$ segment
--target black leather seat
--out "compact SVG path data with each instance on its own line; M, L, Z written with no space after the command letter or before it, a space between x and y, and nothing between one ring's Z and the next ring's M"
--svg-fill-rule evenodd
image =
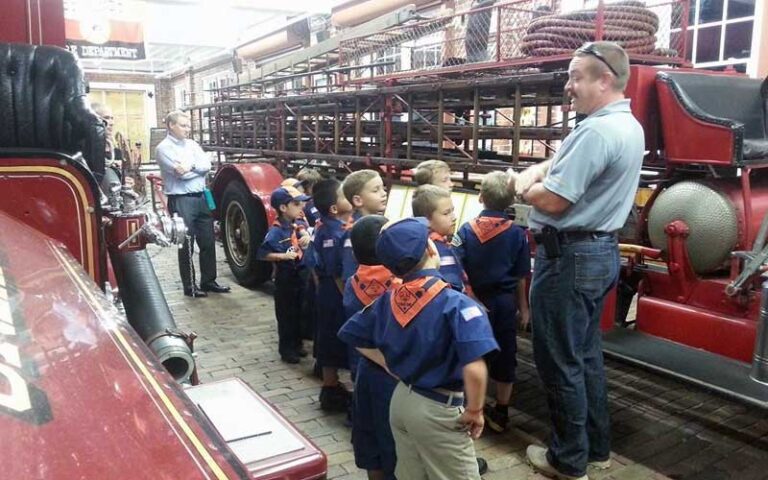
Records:
M80 151L99 183L104 175L105 157L105 131L103 122L89 107L84 76L74 56L68 51L58 47L0 43L0 148L23 148L48 149L72 155Z
M656 76L669 84L681 105L695 118L706 123L717 124L734 130L737 134L736 141L742 140L736 147L741 149L743 160L768 159L768 122L766 110L765 83L760 80L740 76L701 74L686 72L662 72Z

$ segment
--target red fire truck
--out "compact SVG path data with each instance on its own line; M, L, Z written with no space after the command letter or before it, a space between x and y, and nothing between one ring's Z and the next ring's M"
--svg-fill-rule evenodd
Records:
M626 94L645 131L647 152L636 208L621 234L624 259L621 281L606 307L603 343L607 354L693 382L762 407L768 406L768 335L761 283L768 255L767 199L768 133L766 83L737 73L693 70L686 60L689 5L686 0L599 3L596 8L565 12L557 11L558 2L519 1L489 2L474 10L421 15L385 29L314 46L315 59L302 52L264 65L254 81L217 90L215 102L191 107L194 138L207 150L218 152L222 165L213 182L227 256L235 276L246 286L266 280L268 269L253 255L273 215L267 197L283 176L309 165L338 176L359 168L380 168L390 187L389 217L407 214L411 189L410 168L423 160L435 158L449 162L454 172L455 202L460 218L468 219L476 210L476 183L483 173L496 169L521 169L551 156L575 122L563 89L568 74L563 70L575 48L593 39L617 41L628 51L632 65ZM524 226L528 206L516 205L514 215Z
M182 221L138 208L131 187L112 180L105 166L105 129L101 119L89 108L83 74L72 53L56 45L64 45L62 2L4 2L0 50L0 202L0 456L4 479L79 478L137 479L146 478L232 479L237 478L304 480L326 478L326 456L290 424L274 408L237 379L183 388L182 384L196 383L192 343L194 336L177 330L145 248L149 242L178 247L187 232ZM111 297L113 285L117 287L125 314L121 313Z

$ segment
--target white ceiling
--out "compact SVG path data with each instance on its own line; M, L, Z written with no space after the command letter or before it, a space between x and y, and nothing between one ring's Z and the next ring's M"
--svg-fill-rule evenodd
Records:
M341 0L110 0L100 0L97 7L102 8L108 1L117 9L127 9L137 13L144 26L146 60L115 60L81 59L82 66L89 71L117 71L160 75L218 55L229 55L234 47L279 28L285 24L290 17L305 13L329 13L332 6L341 2ZM66 0L67 5L85 5L96 0Z

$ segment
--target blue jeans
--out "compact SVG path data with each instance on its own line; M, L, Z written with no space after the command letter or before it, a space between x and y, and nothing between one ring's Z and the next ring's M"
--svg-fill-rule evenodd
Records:
M600 319L605 296L617 281L619 266L619 255L615 236L597 236L588 240L561 244L562 257L548 259L542 245L537 250L530 296L532 320L534 359L546 392L552 427L548 456L549 463L564 475L581 476L585 474L588 461L600 461L608 459L610 454L610 426L601 342Z

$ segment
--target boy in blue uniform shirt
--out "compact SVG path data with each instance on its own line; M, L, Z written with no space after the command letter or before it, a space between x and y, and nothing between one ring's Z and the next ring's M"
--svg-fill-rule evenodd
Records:
M440 273L451 286L455 290L466 293L467 278L460 261L453 248L451 241L456 229L456 219L452 199L449 191L444 188L429 184L418 187L413 196L412 203L413 216L427 218L429 222L430 236L436 246L440 259Z
M395 441L397 458L396 476L403 480L439 479L476 479L480 478L472 441L481 435L484 424L483 409L487 378L487 369L483 356L498 349L489 322L480 305L465 295L450 289L437 269L440 263L435 244L430 240L426 220L422 218L408 218L389 225L382 230L376 245L376 255L388 269L403 279L403 284L388 292L348 321L339 332L339 336L400 380L393 394L390 407L390 423Z
M367 471L369 480L395 480L394 471L396 463L395 446L389 422L389 404L397 381L381 367L358 354L358 364L355 377L355 388L353 394L352 440L356 466ZM350 234L354 254L359 263L356 273L346 281L344 296L345 315L350 318L400 282L387 268L381 265L375 254L376 241L380 230L387 221L386 217L379 215L368 215L355 222Z
M342 186L345 198L352 206L354 210L352 218L352 223L363 217L368 215L383 214L386 208L387 198L387 193L379 172L367 169L354 172L350 174L345 178ZM354 274L358 266L357 262L352 251L351 243L346 241L343 256L343 268L342 279L345 281Z
M493 172L486 175L481 186L480 201L485 208L478 217L462 225L454 239L454 244L467 274L474 296L486 306L495 337L500 346L500 351L488 358L490 378L496 382L496 404L494 408L486 407L485 418L490 428L497 432L506 430L508 423L508 407L515 379L516 357L516 330L518 307L523 326L527 324L529 315L525 284L525 280L531 269L530 252L525 231L507 218L505 211L512 203L514 195L507 187L508 179L503 172Z
M318 284L316 300L317 318L316 349L317 362L322 372L323 385L320 395L321 409L329 411L346 411L349 403L349 394L338 381L338 368L348 368L348 358L346 346L338 338L336 334L345 320L342 299L344 285L341 280L342 270L342 249L348 233L344 226L348 221L352 211L352 207L342 194L340 181L331 179L319 182L315 187L314 196L315 205L321 216L320 225L315 231L313 243L314 258Z
M351 173L344 180L342 187L345 197L353 208L352 218L347 227L350 231L355 222L366 216L383 213L386 209L387 193L380 175L376 170L365 169ZM342 256L342 281L346 283L356 272L358 268L358 262L354 254L349 236L345 241ZM351 377L354 381L356 377L356 370L360 357L355 348L349 347L348 355ZM345 316L345 320L358 311L355 310ZM345 301L349 297L345 292Z
M302 287L302 280L300 272L304 267L301 262L304 250L309 246L309 236L303 224L296 224L300 219L304 203L309 198L293 187L280 187L271 193L270 204L278 212L278 218L267 233L264 240L257 253L257 257L266 261L275 262L275 290L274 299L279 341L279 353L283 361L294 364L299 362L299 358L306 355L301 344L300 327Z

